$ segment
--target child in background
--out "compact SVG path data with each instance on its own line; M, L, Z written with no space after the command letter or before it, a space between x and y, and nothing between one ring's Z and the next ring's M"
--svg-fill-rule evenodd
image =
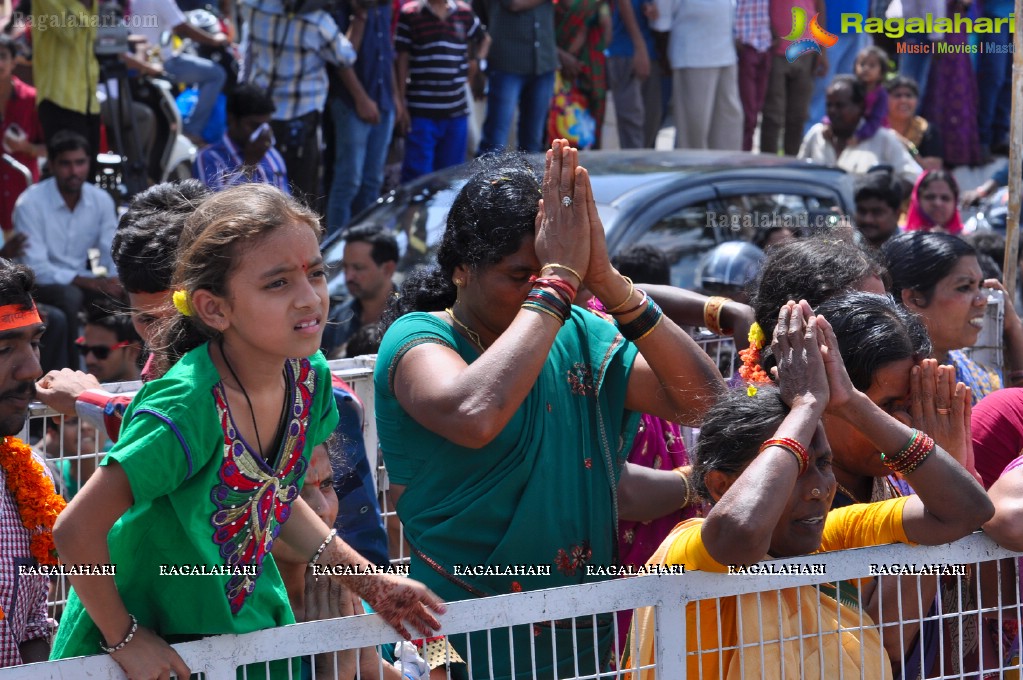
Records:
M861 124L855 133L856 138L861 141L871 138L880 128L888 126L888 94L884 84L888 68L888 56L882 49L876 46L871 46L859 51L854 64L855 77L865 86L866 94L863 118Z
M206 201L187 219L180 239L174 281L175 314L157 332L157 379L145 385L125 412L120 440L54 527L55 540L65 564L120 564L116 576L71 576L74 588L53 648L52 659L107 651L131 678L169 671L186 678L191 672L169 644L224 633L243 633L295 622L277 564L266 555L278 539L314 563L368 568L368 562L337 537L298 494L313 446L329 437L337 421L327 364L318 350L328 302L317 215L269 185L255 184L227 190ZM400 577L373 574L334 578L364 599L405 638L404 619L426 635L440 626L430 611L444 612L439 600L422 585ZM247 666L247 677L288 677L297 670L292 663ZM166 574L168 564L222 571L202 578Z

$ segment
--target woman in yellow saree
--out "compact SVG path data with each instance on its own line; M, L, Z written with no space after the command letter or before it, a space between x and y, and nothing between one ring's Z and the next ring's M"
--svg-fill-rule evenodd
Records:
M751 565L764 560L894 542L936 545L955 540L980 527L993 513L992 504L977 481L928 436L895 420L852 385L844 367L833 330L825 318L812 315L808 303L789 303L781 309L772 347L778 362L778 386L735 392L719 401L708 413L698 441L692 482L714 505L706 518L682 522L663 543L650 563L683 564L687 570L727 572L730 565ZM892 678L891 667L871 618L844 606L810 585L778 591L687 604L687 678ZM820 419L825 412L846 421L873 440L888 467L906 478L918 495L829 510L836 490L830 450ZM626 668L653 663L653 611L642 609L631 632ZM655 677L651 670L637 675L644 680Z

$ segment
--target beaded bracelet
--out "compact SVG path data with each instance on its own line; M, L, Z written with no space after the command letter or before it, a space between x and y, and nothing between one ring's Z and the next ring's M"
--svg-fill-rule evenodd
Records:
M119 651L131 642L138 629L138 622L135 616L129 613L131 624L129 631L123 640L119 643L111 647L107 647L100 643L99 646L102 652L109 654L111 654Z
M685 489L685 497L679 509L684 509L693 503L693 498L692 487L689 478L685 473L684 468L678 467L672 470L682 479Z
M649 297L645 291L637 288L637 289L641 294L641 298L637 304L627 309L613 313L612 316L626 315L636 311L646 305Z
M331 529L327 536L320 545L308 564L310 568L314 567L323 553L334 538L338 533L336 529Z
M798 475L801 476L808 469L810 460L808 451L804 445L795 439L787 437L781 438L773 438L764 442L759 449L758 454L773 446L781 448L791 453L796 457L799 470Z
M639 316L625 324L618 323L619 330L625 339L635 342L644 338L652 332L663 319L663 312L652 298L648 298L646 308Z
M623 280L629 284L629 291L624 300L620 303L611 307L605 305L607 313L614 314L626 305L632 297L635 287L633 282L629 276L622 276Z
M720 327L720 318L724 305L730 301L728 298L717 296L711 296L705 303L703 310L703 314L705 327L713 333L720 336L729 336L733 334L733 330L725 331Z

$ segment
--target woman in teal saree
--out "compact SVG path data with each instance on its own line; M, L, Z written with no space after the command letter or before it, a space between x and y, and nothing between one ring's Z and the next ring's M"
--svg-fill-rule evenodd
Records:
M708 357L638 289L611 268L585 171L577 166L577 152L558 140L549 155L542 185L523 160L504 158L487 160L456 197L438 256L439 269L409 277L384 321L388 327L379 352L375 377L377 428L397 506L412 551L411 572L445 599L454 600L598 581L616 561L617 519L651 519L676 509L690 498L688 481L673 472L633 468L625 463L642 411L687 424L697 422L722 388L722 379ZM596 616L450 638L476 678L521 678L589 674L606 667L612 646L612 613ZM582 284L602 300L618 323L613 325L569 303Z

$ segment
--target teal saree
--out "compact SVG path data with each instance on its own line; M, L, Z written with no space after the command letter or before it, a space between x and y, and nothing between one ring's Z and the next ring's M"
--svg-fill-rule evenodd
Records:
M381 447L391 482L407 486L397 506L412 552L410 573L448 601L591 582L611 578L587 574L587 567L616 565L617 503L615 489L638 426L639 414L625 410L626 386L637 349L621 337L614 325L577 308L559 333L533 389L503 431L488 445L480 450L461 447L419 425L400 407L392 391L393 372L407 351L423 343L437 343L451 348L470 364L480 356L473 346L443 320L427 313L412 313L396 321L387 332L380 348L375 372L376 416ZM613 618L609 614L597 617L596 631L591 617L526 626L477 634L452 636L450 642L470 664L474 678L531 678L534 658L538 678L594 673L610 659Z

